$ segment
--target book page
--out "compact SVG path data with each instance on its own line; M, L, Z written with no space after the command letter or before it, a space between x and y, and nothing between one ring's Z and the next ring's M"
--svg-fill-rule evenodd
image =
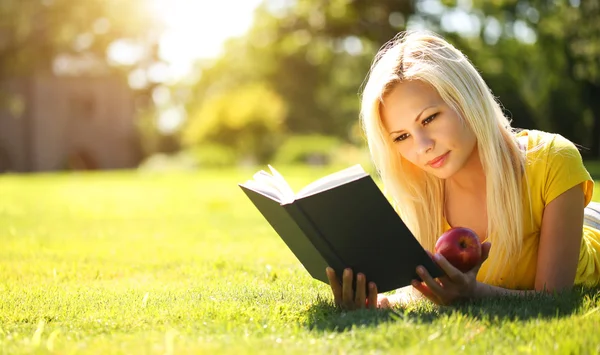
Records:
M285 179L277 170L268 164L271 174L262 170L253 175L253 180L248 180L243 186L267 196L277 201L282 204L292 203L295 199L304 197L342 185L368 175L359 163L353 166L331 174L317 180L307 185L296 194L294 192Z
M278 189L270 185L262 184L254 180L249 180L244 183L240 184L240 185L264 195L276 201L281 202L282 196Z
M326 176L311 183L299 191L296 195L297 198L305 197L316 193L330 189L368 175L364 170L360 164L358 164L337 172Z
M295 193L281 174L274 168L270 164L268 166L272 173L272 175L275 179L279 188L283 195L281 203L288 203L293 201L295 197Z
M273 173L272 175L262 170L253 175L253 180L249 180L240 185L263 194L281 203L286 203L294 201L294 193L289 185L285 180L282 175L278 173L275 169L270 166L269 167Z

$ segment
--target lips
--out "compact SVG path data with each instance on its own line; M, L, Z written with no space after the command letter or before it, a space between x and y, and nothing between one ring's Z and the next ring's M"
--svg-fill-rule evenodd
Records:
M439 167L444 163L450 152L449 151L444 154L428 162L427 165L431 166L435 168Z

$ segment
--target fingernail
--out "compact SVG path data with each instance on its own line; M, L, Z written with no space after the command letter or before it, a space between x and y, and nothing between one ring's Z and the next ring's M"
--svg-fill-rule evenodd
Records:
M374 289L375 287L375 285L372 281L370 284L369 282L369 287L370 289Z
M349 270L348 268L344 270L344 275L350 275L350 271L351 273L350 268Z
M434 258L436 261L440 261L441 260L441 256L440 254L436 254L435 253Z
M363 281L364 275L359 273L357 276L357 280L362 281Z

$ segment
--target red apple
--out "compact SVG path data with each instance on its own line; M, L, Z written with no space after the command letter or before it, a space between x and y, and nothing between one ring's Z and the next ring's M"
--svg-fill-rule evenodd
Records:
M480 262L481 256L481 244L479 238L475 232L469 228L459 227L455 227L443 233L437 241L435 247L435 252L442 255L455 267L463 272L466 272L472 269Z

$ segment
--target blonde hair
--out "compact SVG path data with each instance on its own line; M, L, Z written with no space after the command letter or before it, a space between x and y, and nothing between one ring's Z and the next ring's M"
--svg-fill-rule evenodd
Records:
M447 105L453 109L476 137L479 155L486 177L488 240L492 243L487 274L483 280L489 280L496 272L510 265L509 260L520 252L522 245L523 212L521 178L524 173L524 157L515 139L515 132L489 88L466 56L438 35L425 31L401 33L385 45L376 56L372 65L362 94L361 111L361 124L366 136L372 159L385 187L386 191L391 197L397 211L425 249L433 251L437 239L444 231L444 181L423 171L401 157L390 138L381 118L381 105L385 96L401 81L419 80L432 86Z

